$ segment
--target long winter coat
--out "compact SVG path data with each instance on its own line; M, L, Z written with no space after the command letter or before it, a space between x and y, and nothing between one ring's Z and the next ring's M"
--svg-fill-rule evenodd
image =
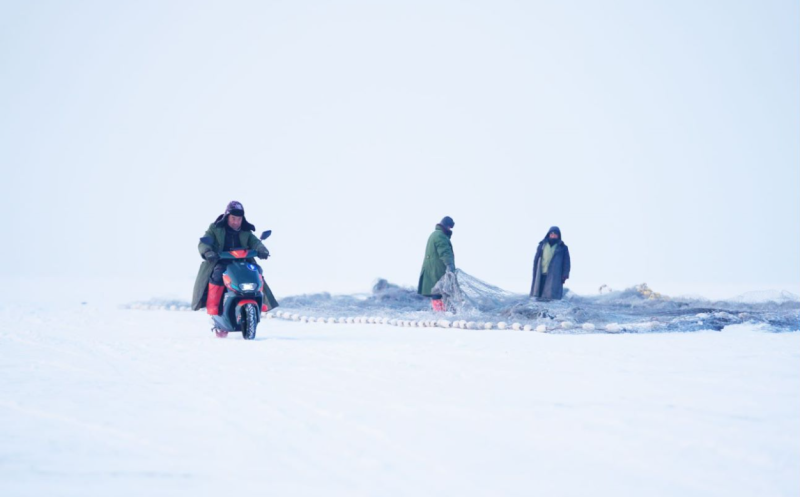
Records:
M437 225L435 230L430 236L427 243L426 250L418 286L418 293L424 296L431 296L433 287L442 277L445 273L448 265L454 265L454 253L450 239L452 232L445 232L441 225Z
M204 236L214 238L214 244L210 246L200 242L198 246L198 251L203 259L198 272L194 287L192 301L192 310L198 310L204 308L206 304L208 284L212 272L215 265L205 259L204 255L207 251L212 250L218 253L222 251L224 244L227 219L221 215L215 222L210 225ZM239 235L241 246L253 250L264 248L263 244L253 232L255 228L252 224L243 222ZM279 306L270 289L265 283L263 290L264 294L264 301L268 306L270 310Z
M543 287L540 294L538 291L543 274L541 266L543 249L548 237L547 236L539 243L534 260L533 273L533 279L530 296L542 300L560 300L563 296L563 285L562 281L569 277L571 265L569 250L566 244L560 239L556 246L555 251L551 260Z

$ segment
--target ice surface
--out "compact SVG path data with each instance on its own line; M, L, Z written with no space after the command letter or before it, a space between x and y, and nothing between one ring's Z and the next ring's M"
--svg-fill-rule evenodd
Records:
M263 320L254 342L232 334L225 340L212 337L208 317L200 312L135 311L78 304L56 310L43 307L0 307L0 496L106 496L241 495L383 497L579 495L606 496L787 496L800 494L800 333L763 333L754 325L734 325L717 332L573 336L496 329L450 329L407 325L304 323L280 319ZM307 297L305 313L321 303L346 303L353 314L382 308L399 300L410 315L427 302L388 285L367 298Z

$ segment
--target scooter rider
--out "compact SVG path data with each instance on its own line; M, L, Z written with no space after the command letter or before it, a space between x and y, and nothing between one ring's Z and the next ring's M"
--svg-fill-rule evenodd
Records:
M219 252L229 251L236 248L246 248L252 250L256 250L260 259L268 259L269 251L254 234L255 226L246 220L242 204L237 201L230 201L227 206L225 212L221 215L211 224L206 232L205 236L214 239L214 247L201 242L198 247L200 254L204 260L200 267L195 284L192 305L192 310L198 310L205 306L209 315L219 315L219 307L224 288L223 275L230 261L219 259ZM262 307L263 313L278 306L277 302L269 288L264 281L264 303ZM261 273L261 267L251 261Z

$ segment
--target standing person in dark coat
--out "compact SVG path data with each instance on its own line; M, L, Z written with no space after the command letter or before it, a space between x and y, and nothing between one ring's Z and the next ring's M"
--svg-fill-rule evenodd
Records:
M563 296L563 285L569 277L571 266L569 251L567 245L562 241L560 228L554 226L549 229L544 239L539 243L534 260L533 271L533 279L530 296L539 300L560 300Z
M452 244L450 240L454 223L452 217L446 216L435 228L434 232L430 235L426 246L426 250L418 286L418 293L431 298L431 304L434 312L445 312L445 306L441 295L433 294L432 290L434 286L448 271L455 272L454 255Z

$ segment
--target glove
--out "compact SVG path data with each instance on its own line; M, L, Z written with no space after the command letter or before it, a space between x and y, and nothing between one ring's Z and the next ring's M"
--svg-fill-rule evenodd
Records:
M212 250L210 250L204 253L204 259L212 264L217 264L215 263L219 261L219 255L215 252Z
M454 273L456 270L456 269L453 263L448 263L446 267L446 271Z
M257 257L261 259L267 259L270 255L269 251L266 248L262 248L258 250Z

